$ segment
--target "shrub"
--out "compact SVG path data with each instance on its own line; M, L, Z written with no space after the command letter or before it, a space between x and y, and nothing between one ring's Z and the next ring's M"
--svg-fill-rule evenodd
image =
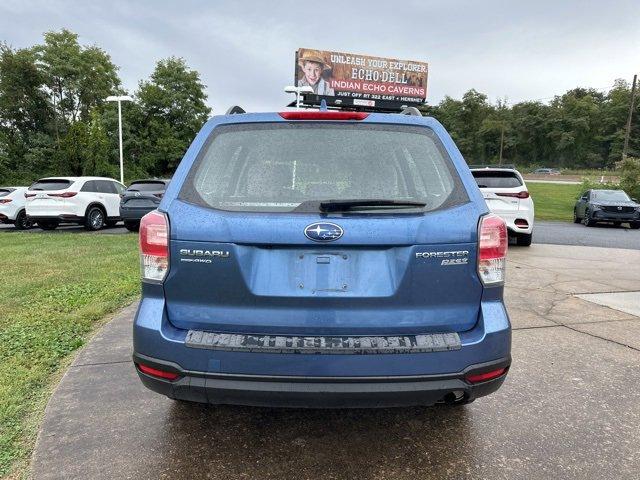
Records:
M617 163L617 166L620 170L620 187L630 196L637 199L640 199L640 158L627 157L627 158Z

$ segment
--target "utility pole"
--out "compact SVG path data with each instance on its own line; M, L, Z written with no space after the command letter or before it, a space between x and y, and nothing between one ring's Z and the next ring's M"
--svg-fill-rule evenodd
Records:
M626 159L627 156L629 139L631 127L633 113L635 100L635 93L637 77L636 73L633 78L633 82L632 86L631 95L630 105L626 127L624 143L622 154L622 160Z
M505 131L504 123L502 123L501 128L500 151L499 149L499 166L503 165L502 164L503 153L504 135L504 129Z

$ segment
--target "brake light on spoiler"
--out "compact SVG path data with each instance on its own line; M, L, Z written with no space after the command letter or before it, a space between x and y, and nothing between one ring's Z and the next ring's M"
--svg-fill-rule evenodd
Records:
M155 210L146 215L141 219L139 236L140 250L141 272L142 280L151 283L161 283L165 278L167 274L169 266L169 224L166 215Z
M358 121L366 119L369 114L364 112L334 111L290 111L286 112L280 112L279 115L286 120L358 120Z
M505 278L506 260L506 256L508 244L508 238L506 224L504 220L496 215L491 214L481 217L479 228L478 255L478 273L483 285L488 286L502 284Z

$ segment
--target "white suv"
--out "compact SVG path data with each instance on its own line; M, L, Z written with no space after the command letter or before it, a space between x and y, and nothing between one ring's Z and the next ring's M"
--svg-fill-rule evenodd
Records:
M30 228L32 224L26 214L25 205L25 193L28 187L0 187L0 223L14 224L16 228L22 230Z
M26 199L26 212L30 219L37 223L40 228L47 230L53 230L61 223L75 223L84 225L87 230L98 230L105 225L113 226L120 220L119 211L120 195L125 189L124 185L110 178L96 177L54 177L41 179L31 185L25 195Z
M534 205L522 176L517 170L509 168L472 168L471 171L490 211L504 219L510 234L516 237L517 245L530 246L532 239L534 219Z

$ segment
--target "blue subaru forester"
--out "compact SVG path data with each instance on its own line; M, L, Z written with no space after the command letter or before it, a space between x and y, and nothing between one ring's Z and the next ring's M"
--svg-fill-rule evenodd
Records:
M394 114L320 110L219 116L208 120L186 153L157 210L142 218L140 232L142 297L134 322L134 361L140 378L146 387L174 399L219 404L301 407L371 407L444 404L461 405L499 389L510 367L511 329L503 298L507 233L503 220L490 214L466 163L444 128L435 119L412 114Z

